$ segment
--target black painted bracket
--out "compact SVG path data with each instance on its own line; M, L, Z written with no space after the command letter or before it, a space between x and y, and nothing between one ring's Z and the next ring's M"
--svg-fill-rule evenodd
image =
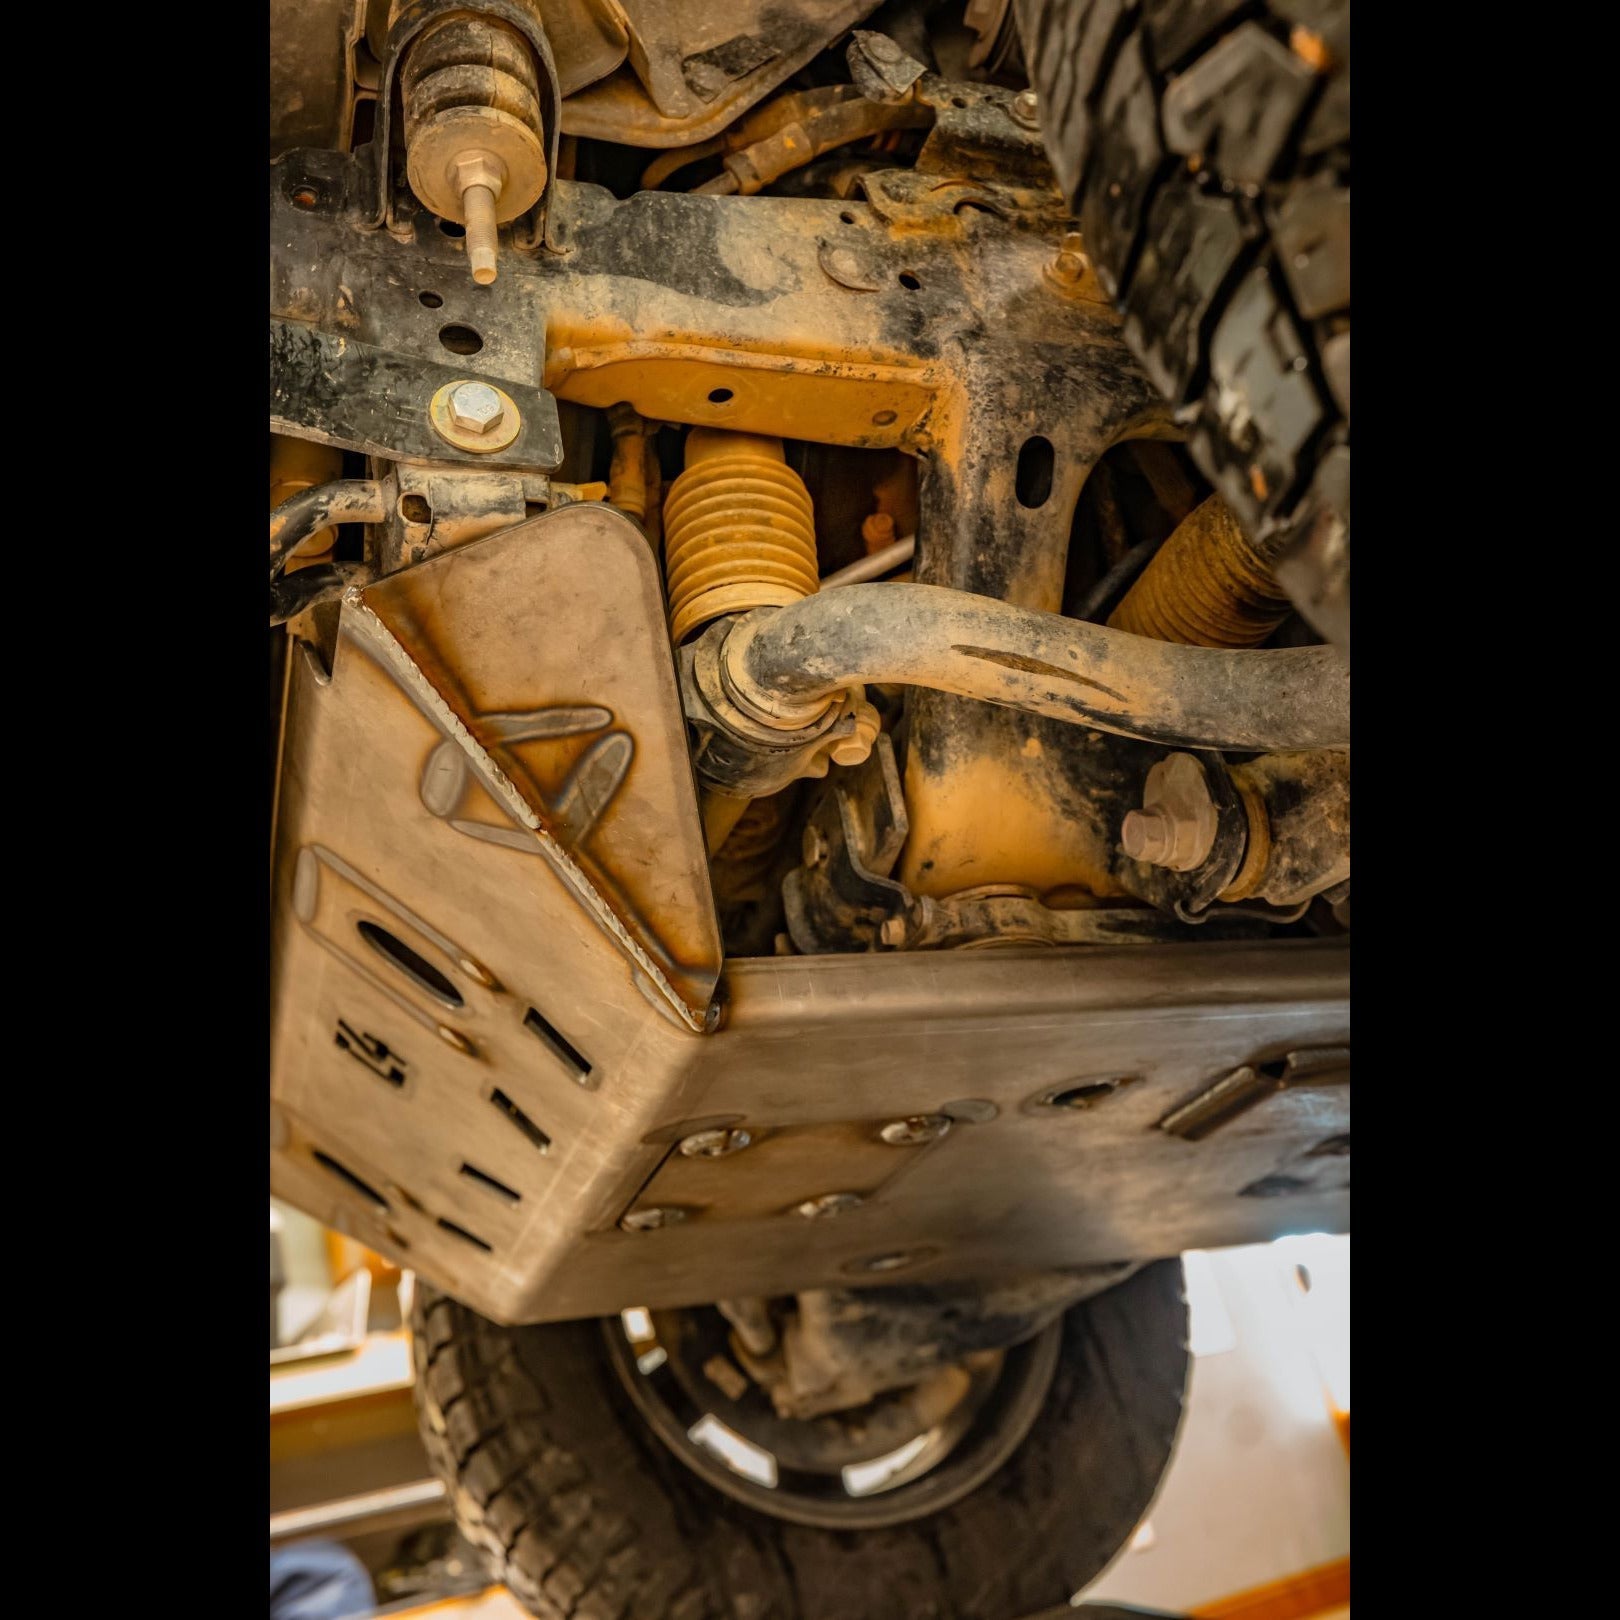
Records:
M383 349L299 323L272 318L270 322L270 431L393 459L428 460L471 467L552 472L563 462L563 448L556 400L545 390ZM515 440L503 450L491 453L467 452L448 443L431 427L429 407L435 393L448 382L483 381L503 390L517 406L524 425Z

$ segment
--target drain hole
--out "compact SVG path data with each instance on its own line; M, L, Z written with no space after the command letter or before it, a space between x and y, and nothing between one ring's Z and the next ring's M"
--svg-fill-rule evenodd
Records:
M440 1217L436 1223L441 1229L457 1237L484 1252L492 1252L492 1246L482 1239L449 1219Z
M507 1203L515 1205L521 1201L521 1194L496 1178L468 1163L463 1162L460 1168L460 1174L484 1188Z
M912 291L919 290L922 285L920 278L910 271L900 273L898 280L905 289Z
M710 391L707 397L710 402L716 404L723 404L728 402L735 396L732 389L721 387Z
M1080 1110L1092 1107L1110 1095L1126 1082L1125 1078L1115 1078L1102 1081L1083 1083L1059 1089L1043 1098L1046 1106L1058 1109Z
M1018 503L1026 509L1037 509L1044 505L1051 493L1055 463L1055 450L1050 440L1041 435L1034 435L1025 441L1018 454L1015 477L1015 493Z
M523 1023L549 1050L573 1071L575 1080L582 1085L588 1085L591 1068L589 1061L532 1005L526 1012Z
M1240 1196L1260 1198L1287 1197L1310 1189L1310 1183L1302 1179L1285 1174L1271 1174L1252 1182L1241 1190Z
M501 1090L496 1089L491 1092L490 1100L494 1106L514 1124L537 1150L544 1155L549 1149L552 1139L526 1113Z
M441 328L439 334L441 345L450 352L464 356L478 353L485 344L481 336L473 327L453 322Z
M378 1208L388 1210L390 1206L385 1198L365 1181L331 1156L319 1150L312 1150L312 1156L320 1166L339 1179Z
M417 985L454 1010L464 1006L462 995L448 978L412 948L384 927L369 920L360 920L356 926L361 936L373 949L386 958Z

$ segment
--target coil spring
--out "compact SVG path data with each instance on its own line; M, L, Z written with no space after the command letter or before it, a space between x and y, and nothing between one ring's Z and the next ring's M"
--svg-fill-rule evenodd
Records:
M768 879L779 852L794 794L787 791L753 800L744 811L712 862L712 874L717 903L724 907L764 898L768 891Z
M1264 559L1257 553L1220 497L1211 495L1176 527L1110 617L1109 626L1134 634L1184 644L1235 649L1256 646L1265 641L1289 613L1290 604Z
M785 463L780 439L696 428L687 436L685 471L673 482L664 509L665 562L672 637L678 645L690 632L717 617L761 606L784 606L816 592L819 584L813 506L803 481Z

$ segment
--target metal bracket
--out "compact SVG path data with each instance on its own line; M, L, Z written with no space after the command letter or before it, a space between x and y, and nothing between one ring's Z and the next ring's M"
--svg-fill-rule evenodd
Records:
M562 463L563 449L556 400L546 391L382 349L309 326L270 318L270 430L388 458L433 460L482 469L554 470ZM515 402L523 423L516 439L503 450L485 455L464 451L448 443L430 425L430 406L435 394L447 384L465 380L485 381L503 390Z

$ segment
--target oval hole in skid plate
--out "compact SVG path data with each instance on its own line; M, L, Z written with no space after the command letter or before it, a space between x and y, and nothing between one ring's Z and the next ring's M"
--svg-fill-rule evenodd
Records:
M368 919L361 919L356 923L357 931L367 943L421 989L452 1009L462 1009L464 1000L454 983L411 947L383 926Z

